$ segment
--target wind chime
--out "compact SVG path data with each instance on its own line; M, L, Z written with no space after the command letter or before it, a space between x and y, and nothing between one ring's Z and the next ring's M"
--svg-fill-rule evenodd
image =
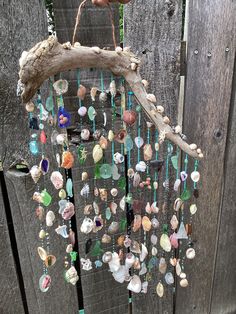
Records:
M175 285L174 270L181 287L188 287L188 279L184 269L185 259L192 259L196 256L191 238L194 216L197 210L198 184L200 177L198 170L199 160L204 156L196 144L187 144L180 126L171 127L169 118L164 115L164 107L157 103L155 95L147 93L148 82L141 79L137 71L140 60L127 49L118 47L113 51L105 51L97 47L87 48L81 46L77 43L60 45L54 36L36 46L29 52L24 52L20 61L20 86L23 90L22 97L29 115L29 127L31 131L29 149L31 153L39 163L32 166L30 173L35 183L36 189L33 198L40 227L38 253L42 263L42 274L39 280L39 289L45 293L51 285L50 268L61 260L53 255L53 245L50 241L50 236L54 231L65 240L65 256L63 260L65 267L64 277L67 282L75 285L79 278L74 263L81 263L82 271L89 271L93 268L108 268L115 280L120 283L127 282L127 288L134 293L147 293L150 280L156 280L156 293L161 298L164 294L166 285ZM71 149L74 140L69 141L66 130L71 124L71 117L64 105L63 97L68 91L68 82L62 78L54 82L51 77L65 70L64 61L71 59L67 69L77 68L77 81L78 85L76 106L78 106L78 133L76 154ZM71 226L71 219L75 213L75 207L72 201L74 193L79 194L80 204L76 210L82 211L84 216L79 228L85 239L85 256L80 256L80 261L76 260L78 253L74 251L75 234ZM81 72L84 66L99 67L100 86L85 86L81 80ZM79 164L81 183L79 191L74 190L69 171L75 164ZM44 104L41 98L39 87L45 79L49 79L49 94ZM34 77L44 65L48 67L47 58L53 64L59 62L52 70L42 71L45 76ZM93 176L84 169L92 163L88 155L92 155L93 165ZM38 89L36 103L30 100L36 91ZM37 71L30 71L32 58ZM59 194L53 193L53 198L48 191L53 187ZM53 59L61 50L61 61ZM50 169L49 164L54 164L56 159L57 169ZM49 158L48 147L52 148L54 155ZM189 165L191 159L195 162L192 170ZM104 79L110 69L110 80ZM44 180L49 175L50 181ZM89 148L92 139L93 147ZM87 60L81 61L81 56Z

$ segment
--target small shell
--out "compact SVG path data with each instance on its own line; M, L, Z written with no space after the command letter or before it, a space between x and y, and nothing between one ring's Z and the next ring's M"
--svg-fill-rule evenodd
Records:
M82 173L81 177L82 181L86 181L88 178L88 173L86 172L82 172Z
M186 251L186 257L189 259L194 259L194 258L196 254L194 249L192 248L188 248Z
M131 70L135 71L137 67L137 64L133 62L132 62L130 66L131 66Z
M156 103L157 102L156 98L154 94L147 94L146 97L146 99L152 103Z
M110 192L113 197L116 197L118 194L118 190L116 188L112 188Z
M48 255L44 261L46 267L48 267L53 266L56 262L56 257L53 255Z
M132 278L129 283L127 289L135 293L140 293L142 286L142 284L139 276L137 275L133 275Z
M99 144L95 145L93 149L93 153L92 153L93 155L94 163L96 163L102 159L103 155L103 150Z
M153 151L151 145L152 144L146 144L143 149L144 151L144 160L147 161L151 160L152 159Z
M158 222L157 218L153 217L155 218L152 218L151 223L152 227L155 229L159 227L159 220Z
M163 249L164 251L169 252L171 251L171 243L168 235L164 233L161 236L160 241L160 245Z
M77 96L80 100L84 100L86 94L86 90L85 86L81 85L80 85L77 91Z
M152 252L152 256L156 256L158 252L156 247L152 247L151 254Z
M109 87L110 92L113 98L114 96L115 98L116 92L116 85L114 80L112 80Z
M125 237L126 236L122 235L120 236L119 236L117 240L117 244L120 246L123 246L124 244Z
M176 230L178 226L178 222L179 223L176 215L173 215L170 222L171 226L172 229L175 230Z
M163 122L166 124L170 124L170 119L166 116L164 117L163 118Z
M148 252L147 247L143 244L141 244L141 248L140 261L143 262L148 254Z
M197 207L196 204L191 204L190 207L190 212L193 216L197 211Z
M104 102L107 100L107 94L105 92L101 92L99 96L99 101Z
M33 102L31 101L29 102L25 105L25 107L27 112L33 112L35 107Z
M177 198L174 203L174 210L176 211L180 211L178 210L183 209L184 204L182 200L179 198Z
M103 136L101 136L99 140L99 144L101 148L105 150L107 148L108 144L108 143L107 139Z
M113 141L114 137L115 136L113 131L111 130L109 130L108 135L108 139L111 143Z
M185 277L185 279L181 279L180 282L180 286L183 287L187 287L188 285L188 281Z
M119 229L119 223L114 221L113 221L108 228L108 233L113 234L115 234Z
M115 214L116 214L116 211L118 206L115 202L111 202L109 206L112 213Z
M140 254L141 252L139 243L135 240L133 240L131 241L130 250L131 252Z
M144 231L149 231L151 228L152 224L150 220L147 216L143 216L142 221L142 226Z
M157 236L154 234L152 234L151 237L151 243L154 245L156 245L158 240Z
M37 249L39 256L41 259L41 260L45 261L47 257L47 253L46 250L41 247L38 247Z
M32 178L35 183L37 183L40 178L40 177L42 173L40 168L36 165L35 165L30 169L30 173Z
M123 50L121 47L116 47L115 50L119 55Z
M102 259L103 263L107 263L111 261L112 259L112 253L108 251L104 253L102 257Z
M134 138L136 139L134 140L136 145L138 148L142 147L142 146L144 143L144 141L142 137L139 136Z
M156 292L159 297L163 297L164 293L164 287L162 283L160 281L157 285L156 290Z
M137 172L134 174L133 181L133 185L134 187L138 187L141 180L140 174Z
M90 94L92 101L95 101L96 94L98 90L98 88L96 87L92 87L90 91Z
M90 204L89 204L85 206L84 209L84 215L90 215L93 209L93 206Z
M55 219L55 213L54 215L53 211L48 211L46 215L46 225L48 226L52 226Z
M143 78L142 83L143 85L146 90L147 90L147 89L149 85L148 81L144 79Z
M90 136L90 131L87 129L83 129L81 132L81 139L84 140L89 140Z
M174 130L176 134L183 132L182 131L182 130L181 126L177 125L178 126L175 126Z
M44 239L46 236L46 232L44 230L40 230L39 234L39 238L42 239Z
M189 148L192 150L196 150L197 149L197 145L193 143L189 145Z
M191 178L193 182L198 182L200 179L200 173L197 171L193 171L191 174Z
M83 106L81 106L78 110L78 114L82 117L84 117L85 116L87 112L87 108Z
M64 153L63 151L62 158L62 162L61 167L67 169L73 168L72 167L74 163L74 158L73 154L69 151L65 151Z
M56 189L61 189L63 186L63 178L62 174L58 171L53 171L50 177L50 179Z
M186 277L186 273L182 272L181 272L179 276L181 279L185 279Z
M107 244L111 242L111 238L110 235L106 234L105 233L102 237L101 242L105 244Z
M165 113L164 112L164 107L160 105L159 104L156 108L157 112L161 114Z
M167 265L166 261L164 257L161 257L159 263L159 270L161 274L165 274L167 269Z

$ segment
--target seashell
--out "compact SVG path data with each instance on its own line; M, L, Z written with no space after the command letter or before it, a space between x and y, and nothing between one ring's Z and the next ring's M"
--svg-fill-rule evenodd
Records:
M125 237L126 236L122 235L120 236L119 236L117 240L117 244L120 246L123 246L124 244Z
M178 259L175 266L175 268L177 276L180 276L182 270Z
M97 203L94 201L93 204L93 208L96 215L99 215L100 211L100 209Z
M115 202L111 202L109 206L112 213L115 214L116 214L116 211L118 206Z
M125 236L124 245L126 248L130 247L131 243L131 240L128 235Z
M108 193L106 189L104 188L100 189L99 190L100 199L103 201L107 201L108 195Z
M117 165L118 164L125 162L124 161L124 155L120 154L122 153L117 152L113 155L113 159Z
M53 171L50 177L50 179L56 189L61 189L63 186L63 178L62 174L58 171Z
M59 207L59 212L58 210L59 214L62 214L67 204L67 200L63 199L64 200L60 200L58 203Z
M107 0L92 0L92 3L98 6L103 6L107 5ZM99 47L95 46L90 48L92 49L90 50L93 50L96 54L100 54L101 53L101 49Z
M135 257L135 262L134 260L133 268L136 270L141 268L140 261L138 257Z
M176 236L178 240L179 239L188 239L188 237L183 221L180 223L179 229Z
M47 292L50 287L51 283L51 277L48 275L45 274L41 276L39 280L39 287L42 293L43 292Z
M141 248L140 261L143 262L148 254L148 252L147 247L143 244L141 244Z
M82 233L89 234L92 230L94 226L94 222L90 219L91 218L85 217L81 225L80 230Z
M116 47L115 50L119 55L123 50L121 47Z
M174 132L177 134L178 134L182 132L182 129L180 125L178 125L174 128Z
M164 107L160 105L159 104L156 108L157 112L161 114L165 113L164 112Z
M172 246L176 249L177 249L179 245L178 242L177 233L174 232L174 233L170 235L170 241Z
M136 259L134 255L135 254L129 253L127 253L126 256L125 263L125 267L128 269L132 267Z
M164 117L163 118L163 122L166 124L170 124L170 119L166 116Z
M133 126L136 120L137 115L135 111L131 110L125 110L123 113L123 120L127 125L131 127L132 126Z
M93 209L93 206L90 204L89 204L85 206L84 209L84 215L90 215Z
M133 185L134 187L138 187L141 180L140 174L137 172L134 174L133 181Z
M39 220L42 220L44 216L44 208L42 206L38 206L36 209L36 215Z
M73 247L72 244L68 244L66 248L66 253L68 253L68 254L72 252L73 251Z
M153 152L152 148L150 144L145 144L143 149L144 151L144 160L147 161L152 159Z
M116 93L116 87L115 80L112 80L109 86L109 90L112 97L115 97Z
M131 241L130 250L131 252L140 254L141 252L139 243L135 240L133 240Z
M131 70L134 71L136 70L137 66L137 64L133 62L132 62L130 66L131 66Z
M102 237L101 242L105 244L107 244L111 242L111 238L108 234L104 234Z
M183 181L187 180L188 175L185 171L181 171L180 174L181 181Z
M90 188L88 184L85 184L81 190L80 193L80 195L84 197L88 197L90 190Z
M112 257L111 261L108 262L109 266L111 272L115 272L119 270L120 266L120 260L119 255L115 252L112 253Z
M140 161L137 165L136 163L136 171L145 172L146 171L146 167L147 167L145 162L144 161Z
M48 267L53 266L56 262L56 257L53 255L48 255L44 261L45 266Z
M105 92L101 92L99 96L99 101L104 102L108 101L107 100L107 94Z
M54 215L53 211L48 211L46 215L46 224L48 227L52 226L55 219L55 213Z
M144 142L143 138L139 136L134 138L136 139L134 140L137 147L137 148L141 148L143 146Z
M127 289L135 293L139 293L140 292L142 288L142 284L140 279L138 275L133 275L132 278L129 283Z
M142 221L142 226L144 231L149 231L151 228L152 224L150 220L147 216L143 216Z
M70 239L68 239L70 244L72 244L73 247L75 244L75 232L71 229L70 229L68 238Z
M73 284L71 285L75 285L79 279L79 277L76 270L74 266L71 266L65 273L65 279L67 282Z
M142 284L142 288L141 293L145 293L146 294L147 293L148 285L148 281L144 281Z
M170 258L170 264L175 267L177 263L177 259L175 258Z
M31 101L27 103L26 102L25 108L27 112L33 112L35 107L33 102Z
M158 222L157 218L153 217L155 218L152 218L151 223L152 227L155 229L159 227L159 220Z
M62 162L61 167L67 169L73 168L72 167L74 163L74 159L73 154L69 151L65 151L64 153L63 151L62 158Z
M145 207L145 209L146 213L151 214L152 210L151 211L151 206L149 202L148 201Z
M193 171L190 176L193 182L198 182L200 179L200 173L197 171Z
M87 129L82 129L81 134L81 139L86 141L89 140L90 136L90 131Z
M188 285L188 280L186 279L181 279L180 282L180 286L183 287L187 287Z
M161 274L165 274L166 273L167 265L166 261L164 257L161 257L159 261L159 270Z
M196 150L197 149L197 145L193 143L189 145L189 148L192 150Z
M159 143L155 143L155 147L154 145L155 151L159 151L160 145Z
M163 233L161 236L160 241L160 245L163 249L164 251L169 252L171 251L171 243L169 238L167 234Z
M114 233L118 232L119 228L119 223L114 221L113 221L108 228L108 233L111 234L116 234Z
M107 263L111 261L112 259L112 252L107 251L107 252L104 253L102 257L102 259L103 263Z
M82 172L81 178L83 182L84 181L88 179L88 173L86 172Z
M181 184L181 180L180 179L176 179L174 185L174 191L176 191L177 192Z
M179 276L181 279L185 279L186 277L186 273L182 272L181 272Z
M96 187L94 187L94 196L97 196L95 197L99 196L99 189Z
M179 223L176 215L173 215L170 221L171 227L171 229L176 230L178 226L178 222Z
M121 129L118 133L115 134L114 138L118 143L122 143L124 144L126 136L127 136L127 131L125 129Z
M81 106L78 110L78 112L79 116L84 117L85 116L87 112L87 108L85 106Z
M65 225L61 225L63 226L57 226L59 227L55 229L56 233L60 235L64 238L68 238L69 236L67 232L67 226Z
M158 240L157 236L154 234L152 234L151 237L151 243L154 245L156 245Z
M162 283L160 281L157 285L156 290L156 292L159 297L163 297L164 293L164 287Z
M178 210L183 209L184 203L180 198L177 198L174 203L174 210L176 211L180 211Z
M196 204L191 204L190 207L190 212L193 216L197 211L197 207Z
M92 87L90 91L90 94L92 101L95 101L95 99L98 89L97 87Z
M143 85L146 90L147 90L147 89L149 85L148 81L144 79L143 78L142 83Z
M102 159L103 155L103 151L100 145L98 144L94 146L92 156L93 154L94 163L96 163L100 161Z
M87 259L81 258L80 260L82 265L82 269L88 271L92 269L92 263L90 259L89 258Z
M152 252L152 256L156 256L158 252L156 247L152 247L151 254Z
M31 168L30 173L32 178L35 183L37 183L40 178L41 174L42 173L40 168L36 165L35 165Z
M47 253L46 250L41 247L38 247L37 249L39 256L41 260L45 261L47 257Z
M139 230L141 226L142 222L142 218L141 215L137 214L134 216L133 226L132 230L134 231L132 232L135 232Z
M106 149L108 145L108 143L107 139L103 136L101 136L99 140L99 145L100 145L102 149Z
M174 283L174 278L172 273L171 272L167 272L165 275L165 280L168 285L170 285Z
M56 138L56 141L58 145L63 145L66 140L66 135L64 134L58 134Z
M40 203L42 203L43 200L41 194L38 192L34 192L32 199L37 202Z
M125 197L126 196L123 196L119 203L119 207L122 208L120 209L124 211L126 206Z
M146 99L152 103L156 103L157 102L156 98L154 94L147 94L146 97Z
M134 168L129 168L127 172L127 176L130 178L133 178L135 173L133 169Z
M74 204L70 202L67 202L67 204L64 210L63 209L62 217L64 220L68 220L72 218L71 217L75 214Z
M156 191L158 188L158 183L159 182L155 181L153 183L153 187Z
M80 100L84 100L85 98L86 93L86 89L85 86L84 86L80 84L78 89L77 92L77 96Z
M122 283L124 282L126 277L128 273L126 268L123 264L117 271L112 273L112 275L117 282Z
M141 264L141 268L139 272L139 276L143 275L147 273L147 268L145 263L144 262Z
M42 239L44 239L46 236L46 232L44 230L40 230L39 234L39 238Z
M61 95L67 92L68 90L68 82L66 80L60 79L53 83L53 87L56 92L57 95Z
M194 258L196 254L195 250L192 248L188 248L186 251L186 257L189 259L194 259Z
M118 194L118 190L116 188L112 188L110 192L113 197L116 197Z
M111 130L109 130L108 135L108 139L111 143L114 139L114 135L115 136L113 131Z

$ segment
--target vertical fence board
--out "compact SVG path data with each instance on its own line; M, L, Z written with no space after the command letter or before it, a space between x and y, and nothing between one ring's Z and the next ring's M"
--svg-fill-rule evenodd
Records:
M13 257L8 228L7 225L7 221L5 212L5 208L3 200L3 196L1 186L0 189L0 235L1 239L0 246L0 257L1 255L0 263L0 267L1 271L0 275L1 285L5 288L0 290L0 313L11 314L17 313L22 314L24 313L24 309L17 276L17 273Z
M182 12L182 1L178 0L172 1L151 1L147 2L142 0L136 0L125 6L124 15L124 42L125 46L131 46L132 51L142 56L142 64L141 69L142 77L148 80L150 84L148 92L156 94L158 105L163 105L166 113L170 118L172 124L175 125L177 121L178 87L179 87L179 60L181 36ZM165 285L165 294L163 298L160 298L156 295L155 288L158 282L154 280L153 284L149 284L148 294L133 295L132 304L133 313L173 313L173 287ZM168 212L166 220L162 222L166 224L170 217ZM166 256L167 262L169 257Z
M227 139L224 172L223 197L221 204L221 212L219 220L218 247L217 248L216 263L213 283L212 287L211 314L224 313L236 313L236 300L235 296L236 286L236 269L235 265L236 259L235 247L236 231L235 225L236 219L236 213L235 209L236 199L235 189L236 183L236 175L235 171L236 161L236 99L235 94L236 72L234 72L234 80L233 82L234 90L232 94L231 108L230 112Z
M196 203L198 210L193 220L194 227L192 236L196 251L196 259L186 262L185 271L188 275L189 285L186 289L177 286L176 313L186 314L192 312L200 314L209 313L213 275L215 254L217 246L217 234L219 219L219 210L221 202L224 173L224 162L231 89L234 58L233 19L233 2L230 0L222 2L221 0L197 1L190 1L189 12L188 48L186 95L184 113L184 132L188 137L189 142L196 142L202 148L205 157L200 166L201 177L200 196ZM217 309L215 313L228 313L225 309L221 312ZM229 289L224 285L221 289ZM225 209L221 208L223 214Z

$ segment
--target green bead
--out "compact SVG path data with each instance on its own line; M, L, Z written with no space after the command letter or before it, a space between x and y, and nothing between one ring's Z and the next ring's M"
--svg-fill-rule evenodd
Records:
M191 191L187 189L183 191L180 197L182 201L186 201L190 199L191 197Z
M111 177L112 173L112 169L110 165L108 164L103 164L100 168L100 177L104 179L107 179Z

